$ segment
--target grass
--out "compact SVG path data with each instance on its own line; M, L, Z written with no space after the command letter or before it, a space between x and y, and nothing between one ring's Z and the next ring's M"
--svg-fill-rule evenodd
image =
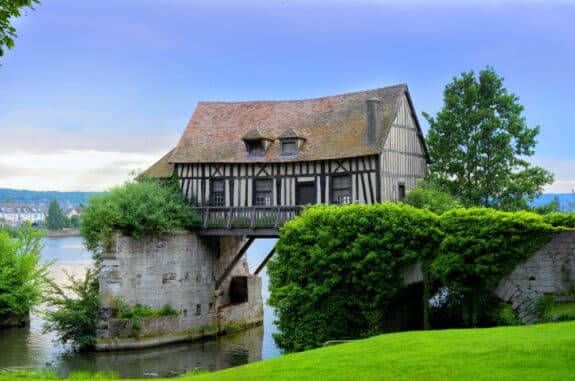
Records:
M403 380L575 380L575 321L526 326L503 327L484 329L466 329L388 334L358 341L285 356L213 373L182 376L185 381L242 380ZM15 375L0 374L0 381L14 379Z

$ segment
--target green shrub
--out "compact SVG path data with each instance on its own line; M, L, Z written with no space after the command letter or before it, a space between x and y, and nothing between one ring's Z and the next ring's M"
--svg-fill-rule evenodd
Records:
M298 351L319 346L327 340L358 338L381 332L385 309L402 285L400 273L405 266L420 261L424 272L424 327L428 327L428 314L431 286L442 287L446 300L435 307L435 320L446 320L457 326L478 326L516 323L506 306L495 299L491 293L499 280L546 243L555 234L564 229L551 226L538 214L526 212L507 213L489 209L452 209L439 216L429 211L402 204L385 203L373 205L317 206L307 208L302 215L289 222L281 229L275 255L268 264L271 294L269 302L276 310L280 332L274 336L278 345L288 351ZM438 319L437 313L445 314Z
M106 194L91 197L88 204L84 209L84 215L81 227L81 231L86 247L97 255L103 251L110 243L111 233L116 230L121 230L137 238L147 233L159 232L182 229L193 229L200 226L201 219L197 213L192 210L183 196L175 180L164 182L158 180L142 178L136 182L126 183L122 186L116 187Z
M78 279L66 273L69 283L62 287L51 281L49 295L47 299L47 305L55 308L45 311L45 323L43 327L43 332L57 331L58 341L64 344L69 343L78 350L87 350L92 348L96 341L96 326L99 315L98 282L98 270L89 267L83 279Z
M40 241L43 233L34 229L28 224L22 227L16 234L18 238L12 238L7 231L0 231L0 320L12 316L18 316L28 313L41 299L43 291L48 281L48 264L40 264L40 253L43 246Z
M462 206L459 199L446 192L440 190L432 183L425 182L423 183L418 183L417 187L408 192L405 202L408 204L421 209L427 209L437 214L441 214L447 211L455 208L459 208Z
M405 266L431 254L441 235L437 228L437 216L430 212L402 204L385 203L375 205L315 206L306 208L302 216L286 223L280 232L275 255L268 264L271 296L269 302L276 310L280 333L274 336L280 347L288 351L297 351L315 347L330 339L345 339L369 336L379 332L384 308L395 295L402 282L399 270Z
M167 316L172 316L180 314L178 311L174 309L171 305L167 304L160 309L155 309L149 306L138 304L137 303L135 307L131 307L121 299L116 299L114 303L116 311L115 317L118 319L132 319L152 317Z
M481 295L486 293L489 288L493 288L502 277L512 271L516 265L528 258L538 249L548 242L559 229L552 227L545 222L542 216L528 212L503 212L485 208L472 208L470 209L454 209L443 214L440 218L440 227L445 235L431 264L431 271L453 295L453 300L463 300L463 318L465 326L479 326L481 310L489 309L490 303L482 303Z
M551 213L543 216L545 222L553 226L571 228L575 228L575 213Z

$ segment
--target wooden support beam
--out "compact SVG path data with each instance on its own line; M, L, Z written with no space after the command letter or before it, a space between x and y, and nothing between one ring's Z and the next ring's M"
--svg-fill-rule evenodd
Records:
M247 250L251 245L255 239L254 237L249 237L225 269L221 276L217 279L215 285L215 289L219 288L223 282L235 267L241 258Z
M254 274L254 275L258 275L265 266L269 260L273 255L275 252L275 244L274 246L255 271Z

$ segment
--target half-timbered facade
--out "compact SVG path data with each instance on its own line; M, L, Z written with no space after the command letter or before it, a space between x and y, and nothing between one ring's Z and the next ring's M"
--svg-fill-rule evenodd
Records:
M390 200L402 200L418 179L426 177L428 160L427 150L406 84L372 90L316 99L291 101L237 102L200 102L177 146L146 173L155 177L167 177L176 172L183 192L190 201L200 207L223 208L247 208L294 207L312 204L374 203Z

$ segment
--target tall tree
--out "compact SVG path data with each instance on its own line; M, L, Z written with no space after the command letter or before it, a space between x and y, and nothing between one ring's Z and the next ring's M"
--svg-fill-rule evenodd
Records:
M432 163L430 167L430 178L443 189L459 197L465 206L481 206L512 210L527 208L526 196L531 199L542 193L543 185L553 182L553 175L543 168L531 166L526 158L533 155L540 126L529 128L522 113L524 109L516 95L509 93L503 86L503 78L498 76L491 67L487 67L476 76L473 71L462 73L460 78L455 77L444 89L444 105L434 118L424 112L423 114L430 124L427 140Z
M21 16L22 9L28 8L32 9L33 5L39 3L39 0L0 0L0 57L4 56L4 49L6 48L11 49L14 44L14 39L16 36L16 31L11 22L13 18Z
M47 219L47 228L51 230L58 230L66 227L65 215L64 215L59 203L57 199L53 199L49 205Z

